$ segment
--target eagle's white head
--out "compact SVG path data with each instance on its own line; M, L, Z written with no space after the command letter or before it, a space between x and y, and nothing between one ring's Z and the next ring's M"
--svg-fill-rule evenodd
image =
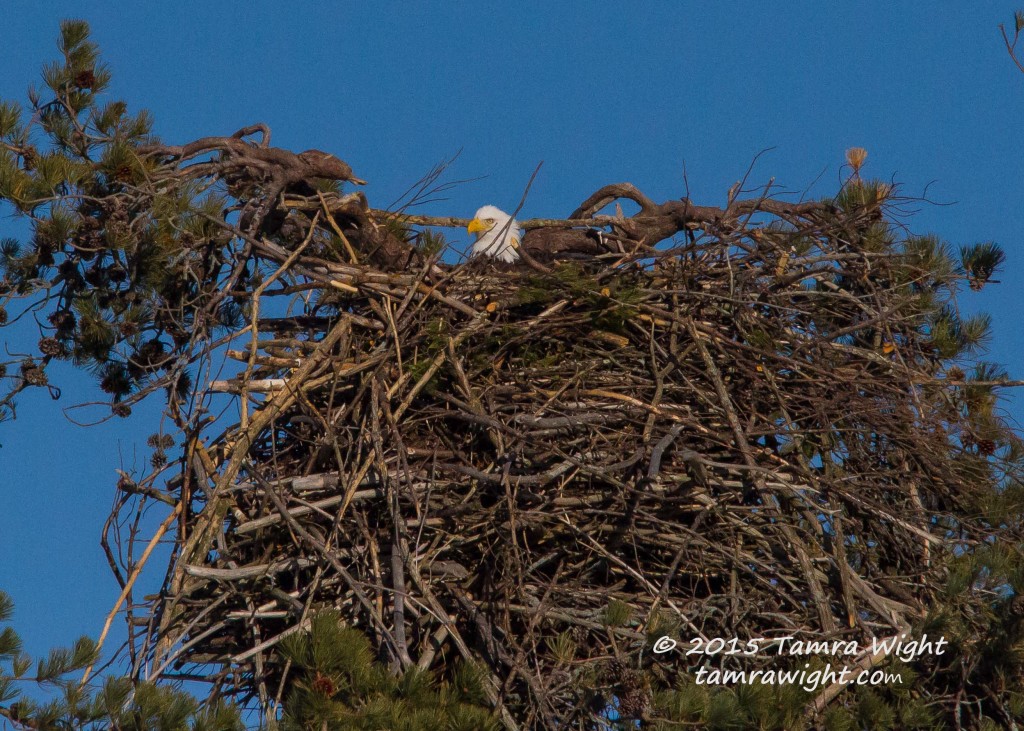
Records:
M487 205L479 208L466 230L477 237L473 246L471 256L488 256L503 262L514 262L520 258L518 250L520 239L520 226L510 215L491 205Z

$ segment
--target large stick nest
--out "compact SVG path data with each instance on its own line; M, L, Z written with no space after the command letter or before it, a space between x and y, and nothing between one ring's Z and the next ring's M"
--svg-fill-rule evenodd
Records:
M531 224L525 244L533 266L448 265L405 244L411 223L453 224L451 219L393 218L367 208L362 196L308 195L242 212L251 231L295 229L291 248L254 233L245 239L272 267L253 301L252 324L227 354L240 363L239 376L212 384L212 391L236 393L239 421L190 437L175 488L181 491L180 533L164 592L147 608L150 673L209 678L225 692L256 685L265 704L279 693L286 670L275 645L322 607L334 607L374 639L384 657L399 667L445 668L459 656L479 663L490 674L492 699L536 727L565 728L614 697L645 703L635 670L650 664L650 641L658 636L860 638L901 631L924 612L950 526L940 517L963 513L975 484L949 461L959 412L940 406L936 355L922 328L919 282L928 272L879 234L891 190L854 180L836 203L792 205L765 198L702 209L685 200L656 205L631 186L608 186L563 221ZM261 302L273 295L313 294L303 311L284 312ZM600 208L623 196L640 204L636 217L599 217ZM683 661L660 666L661 674L685 673ZM367 259L366 241L387 242ZM973 528L958 518L964 541ZM171 159L190 151L167 147Z

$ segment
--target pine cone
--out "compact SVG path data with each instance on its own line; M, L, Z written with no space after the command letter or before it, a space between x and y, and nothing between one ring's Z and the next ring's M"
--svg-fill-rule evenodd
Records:
M619 680L631 671L629 669L620 659L613 659L608 664L606 669L609 677L615 681Z
M60 343L57 339L50 337L43 337L38 343L39 350L43 355L50 356L57 356L62 353L63 349Z
M29 146L23 149L21 153L23 164L23 169L26 171L31 171L35 168L38 157L38 153L34 147Z
M27 364L22 366L21 374L26 383L35 386L46 386L49 382L44 370L40 367L33 364Z
M73 312L64 309L60 309L53 313L47 318L52 326L58 330L67 331L74 330L78 323Z
M118 326L119 333L124 337L130 337L137 334L140 330L138 323L131 321L124 321Z
M112 179L118 182L131 182L133 175L133 171L130 165L126 164L122 164L115 168L111 174Z
M645 717L650 710L651 702L650 690L641 673L634 671L628 671L622 679L622 690L619 696L619 711L624 718L641 719Z
M312 683L313 690L322 695L329 698L333 697L337 691L336 685L333 680L329 677L317 672Z
M74 79L74 84L78 89L85 90L89 90L93 89L96 83L96 78L93 69L86 69L77 74Z

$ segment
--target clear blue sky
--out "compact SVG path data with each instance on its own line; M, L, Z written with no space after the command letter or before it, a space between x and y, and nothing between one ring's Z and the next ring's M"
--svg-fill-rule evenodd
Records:
M924 205L909 224L916 233L934 232L955 245L994 239L1008 250L1005 284L963 298L967 310L988 310L995 316L995 341L989 356L1024 377L1019 282L1024 281L1021 192L1024 179L1024 77L1007 58L996 24L1012 21L1013 2L854 3L670 2L262 2L157 3L5 2L0 25L0 98L23 100L28 83L38 82L40 63L54 58L59 19L87 18L114 74L113 93L154 113L157 134L173 143L228 133L259 120L272 126L274 144L294 149L320 148L339 155L367 180L371 204L386 205L437 162L462 148L453 176L486 179L462 186L424 212L467 216L485 202L513 209L535 165L545 161L522 216L564 216L602 184L629 180L658 200L682 196L685 163L692 199L718 205L761 150L775 148L760 159L750 179L824 196L836 190L845 148L862 145L870 152L864 175L895 179L906 193L953 205ZM131 419L86 429L70 424L61 409L98 396L89 378L54 371L65 394L59 403L39 394L21 399L19 421L0 425L0 586L17 601L17 623L34 653L84 633L96 635L118 591L97 542L113 497L114 468L143 468L149 456L144 437L155 430L158 408L139 408ZM14 332L0 331L12 351L27 349ZM12 230L10 218L0 218L0 234Z

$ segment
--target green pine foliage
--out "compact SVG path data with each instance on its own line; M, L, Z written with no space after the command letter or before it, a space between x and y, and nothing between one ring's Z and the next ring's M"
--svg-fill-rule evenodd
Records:
M497 718L488 706L481 676L468 665L460 666L449 680L440 683L427 672L412 667L397 675L376 661L369 640L356 629L344 626L335 612L325 611L313 617L309 631L292 634L282 642L282 651L292 665L291 691L287 697L281 725L282 731L313 729L347 731L387 729L391 731L488 731L500 728Z
M101 99L112 75L102 63L85 21L63 21L59 43L61 58L43 68L44 89L30 91L28 109L10 101L0 102L0 203L6 202L17 215L29 221L32 233L25 242L5 239L0 246L0 311L6 312L15 301L36 298L46 303L41 334L48 343L37 365L42 372L51 359L70 360L93 370L121 416L129 413L128 401L157 386L173 384L183 371L179 356L189 350L190 342L221 324L217 316L196 318L197 311L211 309L225 322L236 322L236 312L223 306L215 285L231 270L232 252L223 250L226 239L209 219L225 207L223 194L186 184L143 190L156 164L139 154L139 145L153 141L148 113L131 114L123 101ZM0 418L11 415L13 399L0 400ZM14 391L32 384L22 380Z
M239 731L243 728L237 708L216 703L202 706L190 695L167 685L159 686L149 683L133 683L130 678L108 677L98 686L83 686L80 681L82 671L97 661L96 644L83 637L70 648L52 650L47 657L35 662L22 651L21 640L9 623L13 612L13 604L7 595L0 591L0 689L0 716L10 728L37 731L154 731ZM30 697L25 691L32 685L40 690ZM46 695L47 700L39 700L40 694Z

